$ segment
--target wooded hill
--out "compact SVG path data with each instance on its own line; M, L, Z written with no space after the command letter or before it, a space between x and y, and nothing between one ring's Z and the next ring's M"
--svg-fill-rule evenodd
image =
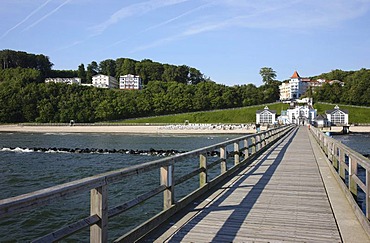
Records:
M218 84L205 77L199 70L184 65L180 66L159 63L149 60L137 61L125 58L119 58L115 60L105 60L98 64L93 62L89 64L86 70L82 64L77 70L51 70L52 64L46 56L6 50L0 51L1 66L0 71L0 123L35 122L68 122L72 120L79 122L92 122L118 120L130 118L189 112L250 106L274 102L279 99L279 81L272 81L258 87L252 84L229 86ZM370 106L370 70L362 69L348 73L344 76L345 85L325 85L311 94L315 101L321 101ZM98 89L98 88L64 84L44 83L45 77L70 77L81 76L87 82L94 72L117 76L129 73L141 75L145 81L145 88L139 91Z

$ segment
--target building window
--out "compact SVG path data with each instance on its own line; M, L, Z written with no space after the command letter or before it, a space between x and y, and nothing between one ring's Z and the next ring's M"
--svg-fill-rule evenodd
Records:
M343 113L339 112L334 112L336 113L333 113L331 117L332 118L331 120L333 121L330 121L334 124L345 124L345 115Z
M272 124L272 114L268 113L261 113L260 116L260 123L265 123Z

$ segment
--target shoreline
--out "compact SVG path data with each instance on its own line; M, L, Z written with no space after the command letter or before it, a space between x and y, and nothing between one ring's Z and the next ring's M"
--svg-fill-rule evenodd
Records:
M123 125L121 126L117 125L111 126L91 125L57 126L41 125L39 126L35 125L30 126L26 125L11 124L13 125L0 125L0 132L34 133L114 133L137 134L249 134L256 133L256 129L248 128L218 129L195 129L191 128L177 129L169 129L164 126L154 125ZM370 133L370 126L350 126L349 129L350 133ZM331 127L331 129L323 129L322 132L328 132L339 133L342 131L342 127Z
M0 125L0 132L8 132L31 133L115 133L138 134L248 134L255 133L255 129L234 129L230 130L214 129L167 129L162 126L152 126L148 125L136 126L129 126L125 125L121 126L101 126L97 125L85 126L77 126L79 125L71 126L49 126L45 125L39 126L8 125Z
M349 132L352 133L370 133L370 126L349 126ZM321 129L321 131L326 132L330 132L337 133L337 134L342 132L343 127L339 126L340 127L332 127L329 129L330 128Z

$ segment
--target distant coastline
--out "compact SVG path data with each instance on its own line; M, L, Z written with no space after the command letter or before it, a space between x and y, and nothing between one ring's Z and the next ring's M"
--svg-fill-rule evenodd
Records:
M370 126L350 126L349 128L349 132L352 133L370 133ZM343 128L340 126L336 127L324 128L323 131L326 132L340 133L341 132Z
M45 125L39 126L6 125L0 125L0 132L12 132L35 133L117 133L140 134L238 134L255 133L255 129L250 128L230 129L169 129L164 126L154 125L126 125L118 126L120 125L108 126L95 125L73 126L49 126Z
M114 125L110 126L98 125L69 126L67 125L59 126L37 125L28 126L14 124L10 125L0 125L0 132L12 132L35 133L117 133L140 134L245 134L254 133L257 131L252 127L245 127L241 128L235 127L210 128L196 129L189 127L170 129L166 126L154 125ZM350 126L350 133L370 133L370 126ZM323 129L324 132L329 131L329 132L338 133L342 131L342 127L332 127Z

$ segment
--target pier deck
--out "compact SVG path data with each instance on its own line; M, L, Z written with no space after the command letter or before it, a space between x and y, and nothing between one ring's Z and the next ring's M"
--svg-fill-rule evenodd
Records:
M153 234L147 237L144 241L170 242L226 242L265 241L306 242L369 242L369 239L347 204L350 212L333 209L324 183L333 183L330 173L321 174L325 164L323 157L318 152L318 145L312 142L307 127L300 127L292 133L278 142L260 156L254 163L243 170L221 187L205 198L198 201L161 227ZM348 203L343 195L337 193L333 195L339 203L336 207L343 207ZM336 215L332 212L348 215L346 216Z

